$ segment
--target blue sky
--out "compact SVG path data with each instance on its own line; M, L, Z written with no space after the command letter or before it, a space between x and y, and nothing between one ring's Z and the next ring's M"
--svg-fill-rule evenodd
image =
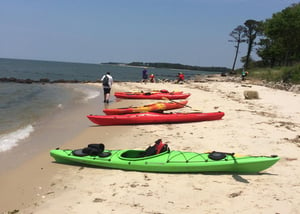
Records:
M264 20L272 17L272 14L280 11L298 1L292 0L105 0L0 0L0 58L14 58L59 61L96 63L107 62L122 62L127 63L135 61L150 62L165 62L204 66L225 66L231 68L235 51L233 43L227 42L232 38L228 35L236 27L243 24L247 19ZM243 45L240 52L239 59L246 54L246 45ZM242 65L238 62L238 66Z

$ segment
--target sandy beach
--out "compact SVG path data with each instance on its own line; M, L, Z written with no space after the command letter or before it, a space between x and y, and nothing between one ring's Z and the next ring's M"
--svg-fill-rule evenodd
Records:
M167 83L135 83L121 82L113 84L113 91L131 91L157 89L166 89L170 91L184 91L192 94L188 99L189 106L175 111L186 112L199 110L203 112L224 111L225 115L222 120L191 123L173 124L118 126L96 126L84 118L86 126L69 139L63 141L59 147L73 149L85 147L88 143L104 143L107 149L144 149L160 138L169 145L170 149L195 152L216 151L233 152L241 154L262 155L279 155L282 159L269 169L257 174L237 174L215 173L177 174L136 172L58 164L50 157L48 148L34 158L25 162L19 167L0 176L1 193L0 198L0 213L36 213L40 214L57 213L142 213L153 214L184 213L271 213L287 213L294 214L299 213L300 205L300 164L299 160L300 150L300 94L253 85L248 82L207 81L181 84ZM142 105L156 102L152 100L119 100L112 97L113 102L108 105L109 108L126 107L132 105ZM260 99L245 99L244 94L248 90L257 91Z

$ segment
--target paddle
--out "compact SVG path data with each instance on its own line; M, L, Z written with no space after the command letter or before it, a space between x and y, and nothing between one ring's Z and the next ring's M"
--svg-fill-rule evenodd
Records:
M173 100L171 100L166 97L162 97L163 100L168 100L168 101L176 103L184 106L187 107L191 108L192 110L202 112L202 110L196 109L195 109L192 107L186 104L183 104L179 102L177 102Z

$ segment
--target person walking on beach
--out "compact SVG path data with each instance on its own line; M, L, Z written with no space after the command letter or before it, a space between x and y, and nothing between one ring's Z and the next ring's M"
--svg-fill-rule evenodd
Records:
M104 75L103 75L101 79L103 87L104 95L104 103L109 103L110 93L113 82L113 79L111 75L110 76L110 72L108 72Z
M146 72L148 72L146 68L147 67L145 67L142 72L142 82L146 83L148 80L148 73Z

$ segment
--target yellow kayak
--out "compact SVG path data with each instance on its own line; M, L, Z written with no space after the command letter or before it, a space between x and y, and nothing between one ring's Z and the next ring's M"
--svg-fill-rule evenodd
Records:
M114 115L125 114L136 113L153 112L157 112L161 111L168 110L176 109L185 107L188 101L186 100L178 102L160 102L152 104L136 107L131 107L112 109L104 109L103 112L107 115Z

